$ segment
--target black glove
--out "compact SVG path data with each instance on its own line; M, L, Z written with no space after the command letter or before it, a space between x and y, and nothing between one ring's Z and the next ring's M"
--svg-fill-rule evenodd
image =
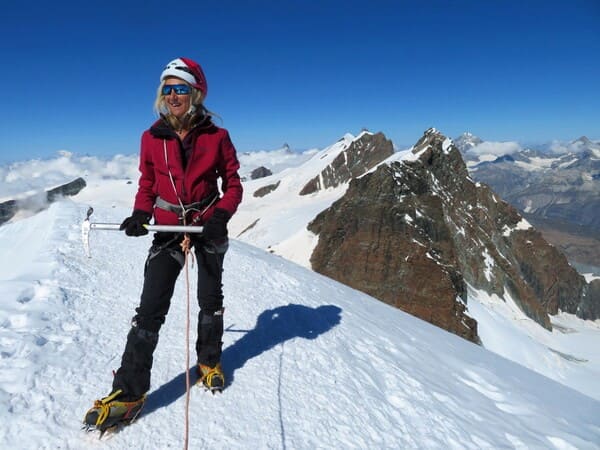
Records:
M227 223L230 217L229 213L223 209L218 208L214 210L213 214L204 225L202 234L206 241L213 242L226 239L228 235L227 227Z
M148 213L144 211L140 210L134 210L131 216L125 219L120 226L119 230L125 230L126 235L131 236L140 236L148 234L148 230L142 225L148 224L152 216Z

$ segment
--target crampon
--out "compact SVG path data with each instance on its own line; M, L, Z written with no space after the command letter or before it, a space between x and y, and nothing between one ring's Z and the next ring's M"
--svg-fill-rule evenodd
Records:
M217 392L222 392L224 388L225 384L225 379L220 362L213 367L207 366L202 364L198 364L198 372L199 378L196 384L202 384L206 390L210 391L213 395Z
M116 400L123 392L119 390L112 393L108 396L100 400L96 400L93 407L88 410L83 421L83 429L89 432L96 431L100 432L99 438L102 438L107 432L112 433L120 431L123 427L132 423L137 419L144 405L145 396L136 401L122 401Z

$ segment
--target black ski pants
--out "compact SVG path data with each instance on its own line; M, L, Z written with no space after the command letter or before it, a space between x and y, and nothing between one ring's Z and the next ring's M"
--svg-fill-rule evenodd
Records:
M140 304L132 321L120 367L116 372L113 382L113 390L121 389L124 393L124 400L134 400L139 398L149 390L154 351L158 342L158 335L169 309L176 281L184 264L184 256L180 246L181 239L164 243L159 238L155 238L146 261L143 287ZM198 331L196 345L198 363L213 366L220 361L222 347L223 321L222 267L226 247L217 249L213 246L204 244L201 240L194 243L194 249L198 274L197 297L200 309L198 319Z

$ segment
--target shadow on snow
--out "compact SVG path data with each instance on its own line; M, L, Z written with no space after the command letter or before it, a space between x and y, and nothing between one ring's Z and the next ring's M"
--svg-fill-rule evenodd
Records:
M313 308L295 304L288 305L266 310L258 316L254 329L248 330L236 330L229 327L224 332L245 333L242 337L223 351L221 359L227 383L226 387L233 383L235 371L243 367L247 361L269 350L278 345L295 338L314 339L327 332L340 323L342 310L338 307L333 305L325 305ZM158 409L169 405L186 394L185 372L184 371L148 395L142 415L146 415ZM198 380L195 366L189 369L190 381L192 385Z

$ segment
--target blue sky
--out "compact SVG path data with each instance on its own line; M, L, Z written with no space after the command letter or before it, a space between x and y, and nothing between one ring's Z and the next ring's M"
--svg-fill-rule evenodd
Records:
M411 145L432 125L451 137L469 130L487 140L518 140L522 143L574 139L581 135L600 140L600 5L598 1L346 1L179 1L25 2L6 0L0 15L1 83L5 91L1 118L0 163L50 156L62 148L80 154L105 155L138 153L140 135L154 120L152 104L160 72L168 61L182 55L200 61L208 78L209 92L206 105L221 116L239 151L276 148L287 142L293 149L321 148L334 142L346 132L356 134L363 128L383 132L399 146Z

